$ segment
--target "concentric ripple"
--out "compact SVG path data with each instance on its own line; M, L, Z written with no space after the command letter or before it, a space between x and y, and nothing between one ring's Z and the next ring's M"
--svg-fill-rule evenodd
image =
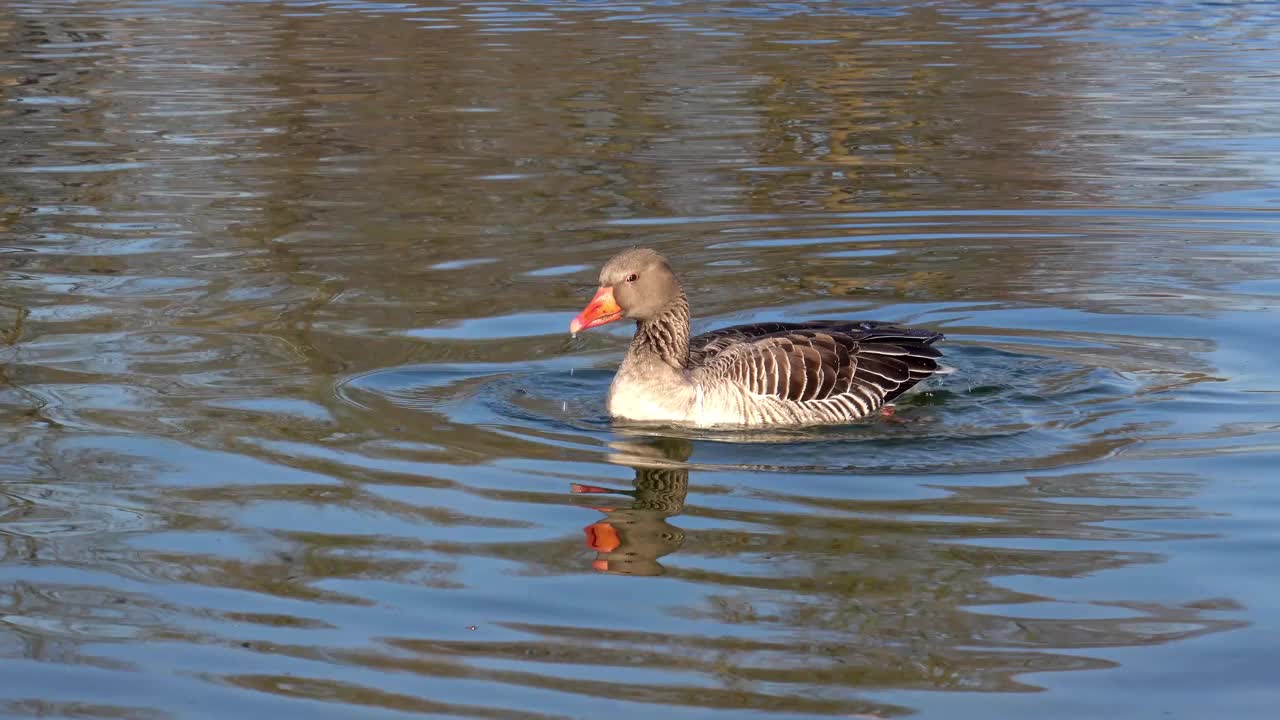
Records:
M898 401L894 417L832 427L744 431L618 425L609 420L603 404L616 359L572 356L534 365L481 363L404 366L363 374L344 381L339 392L350 401L379 413L389 406L409 412L437 414L452 423L488 427L538 443L552 435L579 433L597 443L613 427L628 434L680 437L704 443L729 443L732 448L707 449L717 457L734 456L734 464L695 464L702 468L876 473L895 472L956 473L1043 469L1098 460L1138 440L1152 426L1131 420L1126 411L1138 397L1167 388L1164 374L1139 375L1081 363L1090 359L1087 348L1056 354L1054 345L1035 348L1046 354L1029 354L1027 343L1002 343L1011 349L978 345L957 332L943 347L955 373L932 378ZM1091 359L1106 360L1101 351Z

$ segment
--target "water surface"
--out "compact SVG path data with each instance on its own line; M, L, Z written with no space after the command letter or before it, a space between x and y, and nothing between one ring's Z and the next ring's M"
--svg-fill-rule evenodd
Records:
M183 718L986 717L1269 718L1277 703L1277 599L1280 328L1280 9L1265 3L534 2L239 2L31 0L0 5L0 711L5 717ZM698 329L760 319L868 318L917 324L945 331L950 374L901 403L893 420L764 435L627 428L609 423L602 402L628 328L566 334L604 259L636 243L668 253L686 282Z

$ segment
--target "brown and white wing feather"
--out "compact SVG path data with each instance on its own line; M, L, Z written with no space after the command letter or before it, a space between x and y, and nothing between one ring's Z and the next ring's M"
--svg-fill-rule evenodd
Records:
M706 363L724 350L771 335L800 327L798 323L766 322L761 323L737 325L723 328L689 338L690 364L696 367Z
M941 354L929 345L942 336L936 333L904 329L870 323L848 324L802 324L768 332L753 339L743 339L735 327L720 331L700 346L707 353L703 366L692 368L696 381L712 386L721 383L730 384L763 404L783 405L788 414L801 421L825 422L863 418L936 371Z

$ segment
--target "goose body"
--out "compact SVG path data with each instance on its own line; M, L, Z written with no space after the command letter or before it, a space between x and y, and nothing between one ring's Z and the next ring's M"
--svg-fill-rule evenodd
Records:
M625 420L705 427L785 427L847 423L867 417L939 369L940 352L931 345L943 337L940 333L876 322L818 321L793 323L773 322L731 326L690 338L688 301L664 257L649 249L632 249L615 256L602 270L597 295L570 325L574 332L626 318L636 320L636 333L610 387L607 406L611 416Z

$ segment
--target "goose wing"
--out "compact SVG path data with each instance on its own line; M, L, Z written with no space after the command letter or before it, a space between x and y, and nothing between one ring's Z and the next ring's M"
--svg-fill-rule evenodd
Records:
M943 336L932 331L905 329L881 323L854 323L820 322L792 324L751 337L749 328L766 328L784 324L776 323L728 328L698 337L711 339L699 343L703 364L693 368L699 382L730 383L754 395L822 410L824 415L834 411L850 418L864 417L938 370L941 353L930 345Z

